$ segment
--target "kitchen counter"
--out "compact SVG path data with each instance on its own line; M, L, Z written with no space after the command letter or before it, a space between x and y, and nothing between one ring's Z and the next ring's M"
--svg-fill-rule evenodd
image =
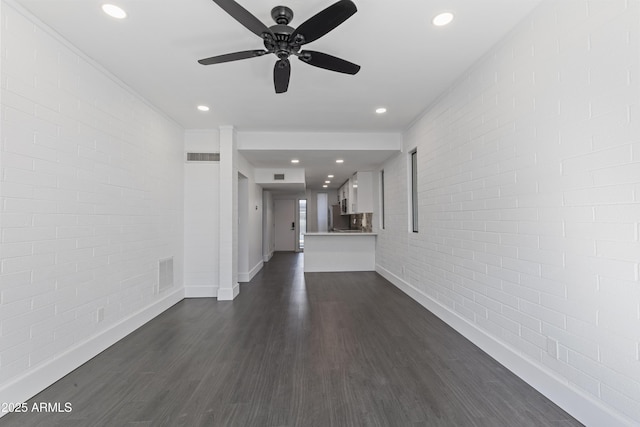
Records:
M304 272L311 272L369 271L375 271L375 242L377 233L363 232L355 230L346 231L305 233L304 262Z

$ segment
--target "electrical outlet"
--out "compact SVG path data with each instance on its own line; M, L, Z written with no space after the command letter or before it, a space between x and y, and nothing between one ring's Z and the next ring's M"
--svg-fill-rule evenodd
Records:
M102 322L104 319L104 309L103 307L99 307L97 310L96 318L98 323Z
M553 339L548 337L547 340L547 351L550 356L556 359L558 358L559 354L558 347L558 343L557 341Z

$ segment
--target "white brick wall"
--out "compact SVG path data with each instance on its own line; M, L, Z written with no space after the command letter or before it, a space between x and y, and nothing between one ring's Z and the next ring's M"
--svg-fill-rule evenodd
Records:
M377 261L380 268L417 290L421 296L431 298L540 369L557 378L569 388L603 406L605 411L630 423L640 423L640 281L640 146L640 0L590 1L586 0L545 1L538 9L464 75L405 133L405 153L385 163L386 228L379 231ZM420 233L408 233L408 152L418 147ZM549 352L547 337L558 342L557 358ZM580 409L576 415L588 417L589 410ZM596 426L595 419L582 418Z
M185 180L184 207L185 215L184 234L185 256L184 279L186 297L216 297L219 284L219 172L220 166L219 162L190 162L185 164ZM185 133L185 151L194 153L209 152L220 152L219 139L218 131L198 131L192 130Z
M157 293L158 259L174 256L175 288L182 288L183 230L183 169L182 154L183 130L65 43L31 21L27 15L2 1L1 28L2 96L0 203L0 384L5 385L16 381L159 301L164 296ZM104 307L104 321L97 323L97 310Z

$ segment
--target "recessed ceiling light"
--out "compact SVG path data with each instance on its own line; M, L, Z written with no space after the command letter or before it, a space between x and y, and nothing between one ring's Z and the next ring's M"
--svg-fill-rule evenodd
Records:
M328 188L328 185L324 184L326 185L322 185L323 188Z
M208 106L204 105L201 105L197 106L197 108L200 112L201 111L205 112L210 110L210 108Z
M337 158L336 163L344 163L344 160L342 159L338 159Z
M334 178L334 175L329 175L326 177L330 178Z
M329 184L332 182L328 180L327 181L326 179L325 184Z
M374 111L378 114L382 114L386 113L387 109L383 107L379 107L381 108L378 108Z
M103 4L102 6L102 10L107 14L112 17L118 19L122 19L126 18L127 15L125 11L121 8L117 6L110 4Z
M438 15L433 18L432 23L436 26L444 26L452 22L454 15L449 12L445 12Z
M296 164L300 162L298 159L292 159L291 162L292 163Z

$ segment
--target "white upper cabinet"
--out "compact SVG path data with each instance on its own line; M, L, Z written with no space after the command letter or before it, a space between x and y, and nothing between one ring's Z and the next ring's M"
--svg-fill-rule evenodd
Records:
M373 172L357 172L347 181L343 185L338 191L341 207L341 212L343 215L359 213L369 213L373 212Z
M353 213L373 213L373 173L369 171L361 171L354 174L350 181L354 199L352 205Z

